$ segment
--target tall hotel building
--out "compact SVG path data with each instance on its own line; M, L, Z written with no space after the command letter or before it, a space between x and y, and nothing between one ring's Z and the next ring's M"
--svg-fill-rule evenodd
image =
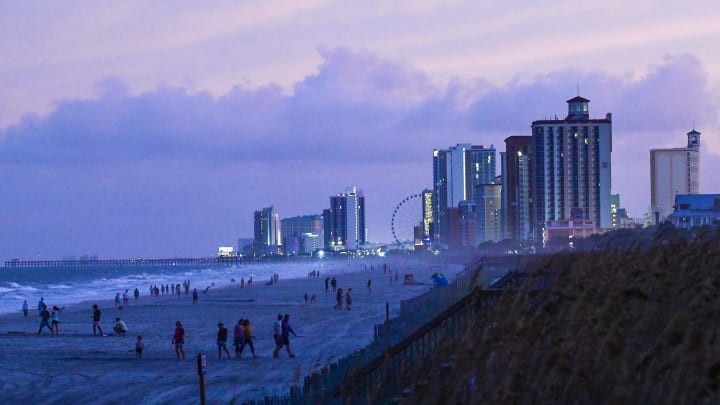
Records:
M512 136L505 139L506 152L501 152L502 190L502 230L503 238L518 240L531 240L531 223L530 219L531 209L531 193L530 189L532 136Z
M260 211L254 211L254 238L253 242L255 253L268 254L277 253L277 247L280 243L280 231L278 215L274 210L273 205Z
M565 119L537 120L532 123L532 218L534 239L540 241L548 221L573 219L571 212L582 215L582 219L592 221L595 228L610 228L612 224L611 201L611 165L612 133L611 116L609 112L604 119L590 119L588 105L590 100L578 96L566 101L568 105L568 114Z
M330 197L330 208L323 211L323 219L325 231L325 248L338 251L341 250L356 250L366 242L365 211L365 199L361 191L358 191L356 187L352 187L347 189L345 193Z
M435 229L436 233L433 238L447 244L459 241L456 224L458 216L456 211L461 201L475 201L475 186L493 183L496 175L496 164L495 149L492 145L488 147L466 144L459 144L444 150L437 149L433 151L433 204L435 212L433 216L436 223Z
M687 147L683 148L661 149L650 149L651 191L651 220L653 224L661 223L672 213L676 194L699 194L699 185L700 133L694 129L687 133Z
M310 253L317 247L322 248L322 245L318 246L317 242L311 243L312 250L308 250L303 244L307 234L312 234L319 237L323 232L323 220L321 215L305 215L281 219L280 223L282 240L286 255L301 253Z

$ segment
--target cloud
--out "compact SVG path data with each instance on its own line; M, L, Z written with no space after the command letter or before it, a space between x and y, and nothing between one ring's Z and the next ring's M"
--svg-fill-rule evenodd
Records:
M648 150L654 147L681 146L693 120L705 136L708 167L714 166L720 146L711 134L718 126L719 106L700 61L691 56L667 57L639 78L573 70L558 71L531 77L518 77L505 86L496 86L482 78L437 83L423 72L403 63L383 60L367 52L340 48L319 50L323 60L317 70L295 85L291 94L274 84L252 89L238 85L221 97L165 85L137 95L119 78L109 78L97 84L94 98L57 101L55 110L46 117L29 115L0 133L0 180L8 191L0 206L7 215L0 219L0 258L28 255L38 240L46 241L54 255L96 253L106 256L167 254L185 255L210 254L216 245L252 234L252 210L275 204L282 216L318 213L327 205L328 196L343 191L348 184L367 190L370 238L389 240L389 218L397 201L431 184L431 150L460 143L493 144L501 152L506 136L529 133L531 121L566 113L565 100L574 96L579 83L582 96L592 99L591 115L599 118L612 111L614 124L613 155L614 188L631 207L631 215L640 215L649 198L636 184L648 184ZM704 183L705 192L718 185ZM642 173L632 179L622 173Z

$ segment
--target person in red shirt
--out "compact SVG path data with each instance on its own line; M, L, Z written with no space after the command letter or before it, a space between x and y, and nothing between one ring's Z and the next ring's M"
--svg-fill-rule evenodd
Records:
M184 336L185 332L182 323L179 321L177 321L175 330L173 338L171 343L174 344L177 358L179 360L185 360L185 355L183 347L184 343Z

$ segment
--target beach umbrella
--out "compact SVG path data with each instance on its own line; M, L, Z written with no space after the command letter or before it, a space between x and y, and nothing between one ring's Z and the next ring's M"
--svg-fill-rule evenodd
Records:
M442 273L433 273L431 276L432 280L433 278L433 283L434 287L443 287L448 285L448 280L446 276Z

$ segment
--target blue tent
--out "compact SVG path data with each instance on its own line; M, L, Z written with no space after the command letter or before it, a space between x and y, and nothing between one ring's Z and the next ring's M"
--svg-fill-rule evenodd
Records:
M436 287L443 287L448 285L448 280L446 276L444 274L440 273L434 273L430 276L433 280L433 286Z

